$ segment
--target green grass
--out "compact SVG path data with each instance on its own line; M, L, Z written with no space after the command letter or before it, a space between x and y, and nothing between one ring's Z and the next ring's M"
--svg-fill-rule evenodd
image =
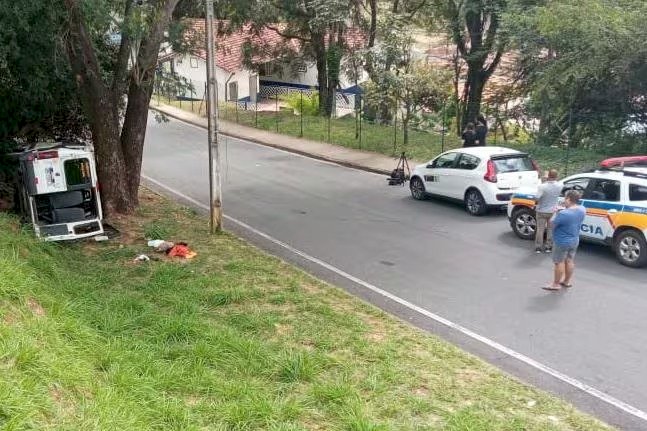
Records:
M410 159L424 162L440 154L441 150L456 148L462 145L461 141L452 133L445 136L444 141L438 133L413 130L409 130L409 143L404 149L403 142L403 131L400 124L396 131L393 126L374 124L364 121L362 125L361 141L357 137L358 129L354 118L333 119L330 123L330 138L328 134L328 119L320 116L307 116L301 117L293 114L290 110L284 109L279 112L258 112L236 109L235 105L221 103L219 109L219 117L225 120L278 133L331 143L342 146L394 156L405 150ZM572 149L568 151L564 148L547 147L531 144L522 144L513 140L505 141L498 134L497 141L492 133L488 141L490 145L501 145L530 153L537 161L542 169L557 169L561 175L568 175L597 166L598 162L605 158L626 154L590 149ZM206 116L205 105L198 102L174 101L162 98L153 102L168 104Z
M520 383L445 342L421 332L342 292L313 278L227 234L209 237L205 219L150 193L143 193L137 216L117 223L122 231L121 240L104 243L53 244L36 242L28 229L20 229L15 218L0 213L0 429L7 430L361 430L432 430L453 431L484 430L602 430L606 427L563 402ZM192 261L170 261L145 247L146 232L166 233L168 240L185 240L200 254ZM131 260L144 251L158 258L137 264Z

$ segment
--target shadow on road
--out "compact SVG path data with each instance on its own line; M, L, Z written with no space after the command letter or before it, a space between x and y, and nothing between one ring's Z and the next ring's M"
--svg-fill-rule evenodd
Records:
M526 309L531 312L538 313L543 313L553 311L558 309L567 291L562 290L562 291L555 292L543 291L535 296L530 298ZM537 289L541 288L542 284L538 284Z

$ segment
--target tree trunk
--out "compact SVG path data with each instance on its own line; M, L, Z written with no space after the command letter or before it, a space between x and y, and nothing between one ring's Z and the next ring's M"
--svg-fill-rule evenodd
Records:
M118 124L112 124L112 122L107 122L103 124L93 124L91 128L97 162L97 172L100 183L100 191L104 213L107 215L118 213L129 213L133 211L136 203L130 199L130 193L126 179L129 171L126 166L125 160L120 145L120 141L118 131Z
M330 97L328 83L328 75L327 58L325 44L325 35L317 33L318 34L313 34L313 46L315 51L317 74L317 80L319 91L319 110L320 114L324 114L330 117L331 111Z
M78 4L75 0L64 0L69 16L69 34L66 41L66 46L69 60L79 91L82 105L88 120L93 140L97 163L97 171L99 179L104 212L108 214L128 211L127 187L124 180L126 169L123 152L120 145L119 134L119 118L118 109L105 85L102 80L98 61Z
M128 198L131 204L129 210L134 209L138 204L138 193L140 182L140 176L147 120L148 118L148 109L152 92L154 74L151 72L146 84L141 86L131 82L129 87L128 98L128 104L123 125L120 143L124 153L127 171L126 176L127 190Z
M138 205L138 195L144 140L147 126L148 108L154 83L154 71L161 42L168 27L171 15L179 0L166 0L155 5L155 18L141 42L135 64L128 70L128 58L131 48L128 38L124 37L116 60L112 86L104 83L99 61L77 0L63 0L68 13L69 32L66 42L68 58L78 86L83 107L91 130L97 162L97 171L101 188L101 195L104 212L108 216L116 213L131 214ZM128 90L127 107L122 127L120 126L119 105L124 97L126 82ZM126 3L124 17L128 15L132 1Z
M462 121L462 129L470 122L476 124L480 111L484 87L486 82L486 78L482 72L482 65L468 65L468 76L465 84L467 96L464 102Z
M408 138L409 126L410 120L412 116L410 103L408 101L406 104L405 113L404 113L402 121L403 125L403 150L406 150L408 143Z
M503 53L503 47L495 43L505 2L499 1L490 6L479 0L467 0L461 5L456 4L454 0L450 0L446 3L448 7L447 16L452 37L457 47L457 52L467 64L468 72L462 103L462 114L460 118L460 130L462 130L468 122L475 122L480 112L483 91L488 80L499 64ZM490 54L495 54L489 65L485 66ZM458 63L455 63L455 75L458 71Z

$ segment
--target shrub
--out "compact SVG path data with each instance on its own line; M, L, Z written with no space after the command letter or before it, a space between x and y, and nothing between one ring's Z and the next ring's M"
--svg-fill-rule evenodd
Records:
M296 92L294 93L290 93L282 96L281 99L287 103L292 110L300 115L314 116L319 114L319 93L303 94Z

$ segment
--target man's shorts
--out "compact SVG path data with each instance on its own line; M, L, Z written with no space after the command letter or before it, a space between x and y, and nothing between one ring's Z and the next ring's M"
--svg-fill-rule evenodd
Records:
M570 246L566 246L555 244L553 245L552 256L553 262L556 264L561 263L567 260L574 260L577 250L579 243L574 244L576 245Z

